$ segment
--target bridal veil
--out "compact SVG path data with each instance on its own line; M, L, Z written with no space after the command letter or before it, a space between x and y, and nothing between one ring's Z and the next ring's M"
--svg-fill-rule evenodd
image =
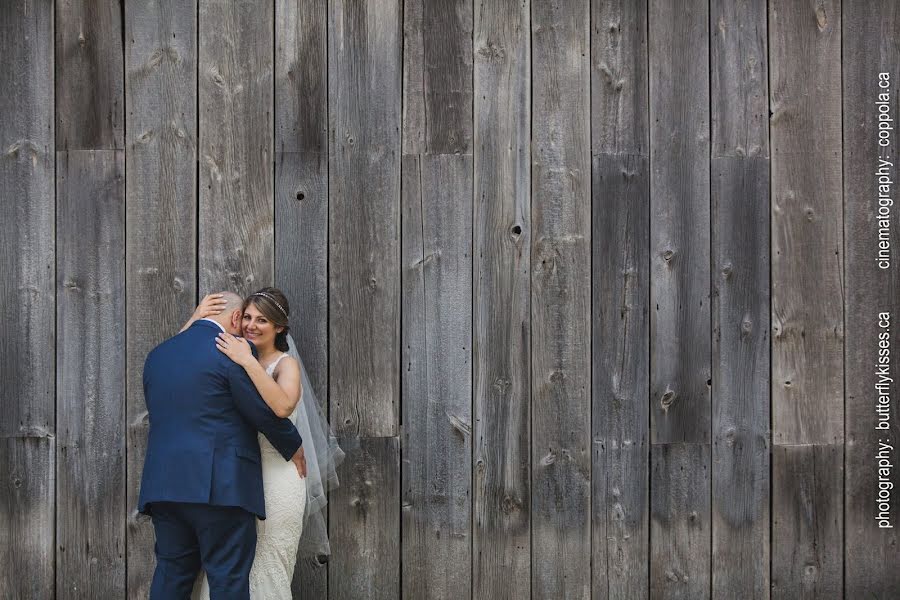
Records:
M288 334L289 355L295 358L301 367L302 383L302 393L300 401L291 418L302 438L307 467L307 491L303 522L303 529L298 548L298 557L313 557L331 554L324 514L324 509L327 503L326 492L339 486L336 468L343 461L345 454L338 444L314 392L313 388L292 336Z

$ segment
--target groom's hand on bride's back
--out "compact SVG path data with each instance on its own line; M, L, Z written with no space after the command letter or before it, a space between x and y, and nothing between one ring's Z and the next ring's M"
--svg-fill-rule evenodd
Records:
M291 459L295 465L301 478L305 478L307 474L307 469L304 450L302 444L291 458Z

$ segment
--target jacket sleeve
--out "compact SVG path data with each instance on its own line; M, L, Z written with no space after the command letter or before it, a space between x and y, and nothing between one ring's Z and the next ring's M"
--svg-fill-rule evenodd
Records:
M145 359L142 373L143 395L144 402L146 407L149 393L150 383L149 370L152 350Z
M238 411L259 431L264 434L273 446L286 460L290 460L302 443L302 439L293 423L290 419L278 417L269 407L258 392L252 381L243 368L229 360L228 375L230 388Z

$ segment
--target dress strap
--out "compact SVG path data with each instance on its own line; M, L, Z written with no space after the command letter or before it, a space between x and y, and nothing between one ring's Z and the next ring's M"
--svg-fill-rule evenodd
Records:
M287 353L282 353L277 359L270 364L266 371L270 375L272 375L279 362L286 356L287 356Z

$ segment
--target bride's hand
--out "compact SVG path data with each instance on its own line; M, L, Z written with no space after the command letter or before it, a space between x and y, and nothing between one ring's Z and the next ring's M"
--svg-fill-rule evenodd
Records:
M223 299L223 294L219 293L214 293L205 296L195 310L192 316L192 320L196 320L220 314L223 311L227 301Z
M223 294L219 293L206 295L197 307L191 316L178 332L183 332L189 328L193 323L200 319L220 314L224 310L224 306L228 303L223 298Z
M218 334L216 341L216 347L236 363L242 366L250 365L250 361L256 361L248 341L245 339L234 336L228 333L223 332Z

